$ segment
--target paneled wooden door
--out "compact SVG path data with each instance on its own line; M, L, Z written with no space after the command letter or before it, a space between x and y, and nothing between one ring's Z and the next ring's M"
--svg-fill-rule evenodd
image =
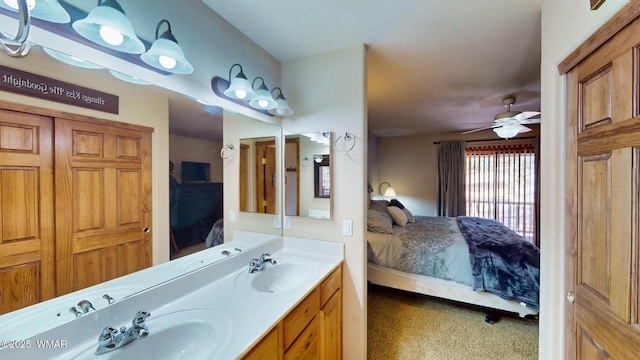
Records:
M257 205L257 212L271 214L275 214L276 210L276 154L275 141L267 141L263 142L256 142L256 170L257 178L256 183Z
M52 118L0 109L0 314L31 305L55 296L54 259L54 240L52 126Z
M56 241L57 273L66 275L57 277L58 296L148 267L151 263L151 134L137 129L119 127L61 119L55 119L55 141Z
M567 73L567 242L566 359L640 359L640 298L638 294L639 283L640 179L640 122L638 101L640 97L640 24L637 20Z

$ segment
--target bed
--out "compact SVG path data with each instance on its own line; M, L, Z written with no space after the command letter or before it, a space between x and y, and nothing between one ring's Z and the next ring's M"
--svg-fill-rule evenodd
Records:
M539 249L519 236L497 221L471 217L437 217L415 216L396 200L389 201L373 200L368 210L367 223L368 281L373 284L409 291L498 310L516 313L523 317L537 315L539 310ZM493 323L495 314L488 313L487 322Z

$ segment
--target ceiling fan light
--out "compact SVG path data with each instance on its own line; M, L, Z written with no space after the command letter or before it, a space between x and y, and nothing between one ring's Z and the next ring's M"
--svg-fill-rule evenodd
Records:
M518 126L510 125L505 125L505 126L494 128L493 131L500 137L506 139L512 138L516 136L519 132L519 130Z
M102 46L118 51L134 54L142 54L145 50L145 46L135 33L133 26L116 0L106 0L98 3L100 4L88 14L86 18L73 22L72 27L78 34L91 41Z

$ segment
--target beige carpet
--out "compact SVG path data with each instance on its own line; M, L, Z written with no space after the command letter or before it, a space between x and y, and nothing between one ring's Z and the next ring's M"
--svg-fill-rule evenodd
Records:
M489 325L484 321L485 313L482 309L450 302L434 298L373 285L369 285L368 298L368 359L393 360L431 359L435 360L510 359L517 360L522 359L533 360L538 359L538 326L537 321L517 318L517 315L502 315L494 325Z

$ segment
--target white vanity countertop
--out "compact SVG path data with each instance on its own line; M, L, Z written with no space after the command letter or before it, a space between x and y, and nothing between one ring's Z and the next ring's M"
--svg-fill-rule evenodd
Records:
M0 349L0 359L34 359L71 359L88 349L95 350L98 335L107 326L119 327L123 325L130 326L133 315L140 309L152 313L147 321L151 337L154 333L152 320L163 315L189 309L205 309L214 316L217 328L211 339L217 343L215 353L207 355L207 359L233 359L238 357L274 325L344 260L343 244L294 238L279 238L256 248L203 268L145 291L107 307L43 333L32 338L32 344L39 340L66 340L67 349L38 349L34 346L29 349ZM237 279L248 276L248 264L251 259L259 257L263 253L271 253L271 257L281 264L289 259L302 260L312 269L305 281L296 287L271 293L260 292L236 285ZM114 352L147 340L142 339L133 342ZM94 356L96 360L102 357Z

